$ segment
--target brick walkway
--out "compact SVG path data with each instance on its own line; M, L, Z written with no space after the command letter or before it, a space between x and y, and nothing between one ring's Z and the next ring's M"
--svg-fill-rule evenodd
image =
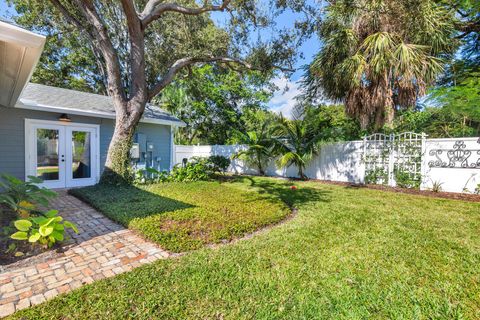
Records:
M167 258L169 254L156 245L143 239L131 231L113 222L86 204L62 191L56 199L52 201L52 208L58 209L64 218L73 222L79 227L79 235L69 232L71 236L70 244L64 254L45 262L18 267L0 274L0 317L4 317L17 311L45 301L59 294L67 292L94 281L113 276L130 270L140 265L154 261L158 259Z

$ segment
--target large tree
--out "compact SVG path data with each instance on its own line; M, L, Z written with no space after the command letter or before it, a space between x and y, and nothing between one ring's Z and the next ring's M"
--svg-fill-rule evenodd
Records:
M308 69L307 76L307 85L309 93L313 96L321 95L333 101L340 101L345 104L347 113L359 120L361 127L365 129L373 124L373 129L379 129L385 124L391 125L396 111L409 108L415 105L418 98L424 95L428 86L433 83L442 70L444 59L449 57L456 49L455 32L455 13L433 0L339 0L330 2L327 6L319 32L324 45Z
M259 110L265 110L273 88L270 84L269 77L265 77L261 73L253 71L237 72L228 68L223 68L219 66L206 64L198 67L193 67L189 75L185 77L179 77L163 90L161 94L154 99L154 104L159 104L186 123L186 127L178 128L175 134L175 142L179 144L226 144L231 142L237 131L246 132L245 114Z
M178 73L195 64L202 63L221 63L236 69L240 68L256 69L268 72L274 68L288 69L294 52L292 43L298 38L285 31L280 31L277 38L252 43L250 36L255 28L271 25L270 17L262 12L255 1L242 0L206 1L200 3L190 0L181 0L173 2L157 0L48 0L12 0L16 7L34 5L39 7L47 13L48 23L52 24L57 32L76 32L89 46L96 60L98 69L105 80L106 91L113 101L116 113L115 130L109 147L102 182L122 182L129 177L129 151L134 131L143 114L146 104L172 82ZM220 28L210 18L210 12L228 12L223 16L229 21ZM286 3L282 2L276 8L283 10Z

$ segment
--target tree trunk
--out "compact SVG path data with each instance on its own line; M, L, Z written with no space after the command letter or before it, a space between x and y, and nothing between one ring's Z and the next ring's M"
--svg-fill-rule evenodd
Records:
M132 145L133 135L135 128L126 126L118 123L115 128L109 147L105 164L105 167L100 182L104 184L123 184L131 182L132 175L130 167L130 149Z
M300 179L303 180L307 180L307 177L305 175L303 171L303 166L299 165L298 168L298 174Z
M104 169L100 181L103 184L113 184L115 185L131 183L133 177L131 169L130 156L130 150L132 146L134 132L139 122L146 103L135 102L135 105L128 104L128 105L116 108L116 117L114 133L110 142ZM122 110L135 110L128 115Z
M266 175L265 174L262 164L261 157L258 151L257 154L257 162L258 160L257 165L259 170L259 174L262 176Z
M260 162L260 160L258 164L259 174L262 176L266 175L265 174L265 172Z

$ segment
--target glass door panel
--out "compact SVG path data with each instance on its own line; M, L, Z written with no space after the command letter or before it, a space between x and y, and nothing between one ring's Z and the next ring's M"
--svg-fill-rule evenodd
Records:
M66 185L68 187L73 187L91 185L96 184L97 168L97 153L96 128L76 126L66 127L66 136L67 146L66 144L67 155L66 178L67 176Z
M72 161L71 165L72 171L72 179L91 178L92 174L91 147L91 133L84 131L77 131L73 130L71 135L72 139L71 141L72 147Z
M60 153L59 149L60 145L60 131L57 129L36 128L36 142L37 146L36 163L36 176L44 181L59 180L60 178Z

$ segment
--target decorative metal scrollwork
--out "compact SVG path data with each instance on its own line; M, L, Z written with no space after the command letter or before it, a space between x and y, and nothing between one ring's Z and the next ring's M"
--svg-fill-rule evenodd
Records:
M476 168L480 169L480 149L466 149L466 145L464 141L458 140L453 145L452 149L433 149L429 151L429 155L434 157L437 159L429 161L428 166L434 168L436 167L441 168ZM479 156L475 159L476 158L471 156L475 154ZM446 153L446 159L441 157Z

